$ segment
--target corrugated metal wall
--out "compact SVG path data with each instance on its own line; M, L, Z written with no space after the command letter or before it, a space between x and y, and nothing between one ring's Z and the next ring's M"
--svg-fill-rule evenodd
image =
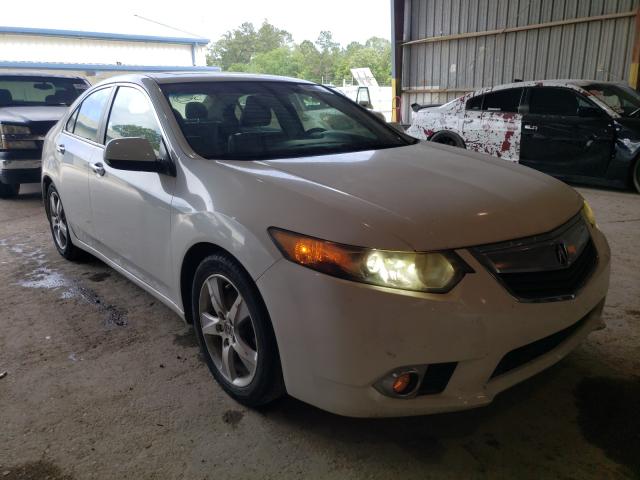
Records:
M525 80L560 78L580 78L628 81L631 54L635 31L635 18L630 15L618 18L542 28L470 38L463 38L407 45L403 46L402 97L402 118L404 122L410 122L410 104L415 103L440 103L453 99L470 90L510 82L517 78ZM638 6L639 0L405 0L404 42L433 37L494 30L611 14L633 12Z

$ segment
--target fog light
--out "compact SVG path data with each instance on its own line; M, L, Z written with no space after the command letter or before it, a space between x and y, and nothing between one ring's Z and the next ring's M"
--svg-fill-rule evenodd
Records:
M409 398L413 396L417 390L420 382L420 374L415 368L402 368L388 374L373 386L379 391L385 395L395 397Z

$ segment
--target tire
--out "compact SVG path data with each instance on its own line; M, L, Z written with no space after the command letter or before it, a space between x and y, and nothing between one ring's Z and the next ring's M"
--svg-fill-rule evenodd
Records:
M206 363L215 379L230 396L243 405L255 407L267 404L284 395L285 391L276 339L267 310L256 286L246 271L229 256L222 254L214 254L204 259L197 268L192 285L192 312L197 338Z
M454 133L445 131L443 132L438 132L432 137L430 141L459 148L466 148L464 142L461 137Z
M54 244L58 252L66 259L72 261L80 260L85 258L86 254L72 243L69 229L64 209L59 195L52 183L47 190L46 197L46 211Z
M18 196L20 189L20 184L5 184L0 181L0 198L14 198Z
M632 185L637 193L640 193L640 159L637 159L631 173L631 181Z

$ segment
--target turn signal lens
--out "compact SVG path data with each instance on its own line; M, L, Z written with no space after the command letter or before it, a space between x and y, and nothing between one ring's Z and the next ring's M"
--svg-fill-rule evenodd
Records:
M345 245L327 241L271 227L269 233L285 258L295 263L320 272L354 281L392 288L437 293L444 293L450 291L466 273L471 271L458 256L451 252L420 253L379 250Z
M596 227L596 220L593 211L590 206L586 200L584 200L583 204L582 213L584 217L589 223L592 227Z

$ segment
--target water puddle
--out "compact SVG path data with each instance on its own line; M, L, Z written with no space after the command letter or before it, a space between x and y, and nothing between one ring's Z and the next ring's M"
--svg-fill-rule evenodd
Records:
M52 290L59 293L59 298L67 300L72 299L77 299L92 305L105 315L105 327L121 327L127 325L127 317L126 312L111 304L105 304L97 293L89 288L82 286L79 282L68 277L58 270L49 266L44 252L39 248L35 249L26 244L13 242L9 239L0 239L0 247L4 247L21 259L24 265L32 269L24 277L15 284L25 288ZM111 274L105 273L95 273L90 279L98 278L100 282Z

